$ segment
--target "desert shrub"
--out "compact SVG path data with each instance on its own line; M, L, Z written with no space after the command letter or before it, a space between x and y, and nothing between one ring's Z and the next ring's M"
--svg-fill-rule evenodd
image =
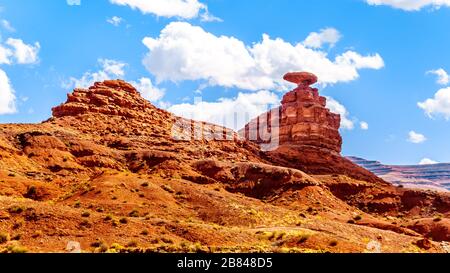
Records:
M118 221L122 224L127 224L128 223L128 219L125 217L122 218Z
M162 189L170 193L175 193L175 189L174 191L169 185L164 185L163 184Z
M78 199L74 204L75 209L76 208L80 208L81 207L81 203Z
M145 182L140 185L143 187L148 187L149 185L149 183L147 182Z
M28 252L27 248L24 247L17 243L13 244L12 244L7 247L7 252L10 253L17 254L24 253Z
M310 238L310 234L302 234L300 235L299 235L298 239L298 243L304 243Z
M82 213L81 216L85 218L91 217L90 216L90 212L86 211Z
M20 221L17 221L13 224L12 229L16 230L17 229L18 229L24 225L24 221L22 220L18 220Z
M142 235L147 236L149 233L150 232L146 229L142 231L141 234Z
M127 243L126 246L127 247L132 248L136 248L138 245L139 244L135 241L131 241Z
M39 230L38 230L34 232L31 237L33 238L37 238L43 236L43 232Z
M90 222L86 219L85 219L80 222L80 226L88 228L92 226L91 225Z
M13 207L9 207L8 210L9 213L18 214L22 213L24 210L24 208L19 206L11 206Z
M354 221L358 221L362 220L362 216L358 215L353 218Z
M162 237L161 240L163 243L169 244L173 244L174 243L172 239L164 237Z
M128 214L130 215L128 216L133 217L139 217L139 212L136 210L134 210Z
M33 200L37 199L38 195L37 194L37 188L34 186L29 186L25 195L26 198L33 199Z
M105 216L104 220L107 221L111 221L113 218L114 217L110 214L106 215L108 216Z
M0 232L0 244L3 244L9 241L10 241L10 235L7 233L2 232L1 234Z
M433 220L434 222L438 222L442 221L442 216L436 216Z

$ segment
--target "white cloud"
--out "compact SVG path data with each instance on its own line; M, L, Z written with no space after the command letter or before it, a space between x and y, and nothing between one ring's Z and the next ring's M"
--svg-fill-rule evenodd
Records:
M82 5L81 4L81 0L66 0L67 4L71 6L77 5L76 6Z
M16 98L14 94L15 93L13 88L7 75L1 68L0 70L0 115L3 114L9 114L14 113L16 112L16 108L15 103Z
M14 27L10 24L10 22L4 19L2 20L1 21L1 26L6 30L10 32L15 32L15 31Z
M216 18L209 15L206 5L202 3L197 0L110 0L111 3L119 5L127 5L133 9L139 9L142 13L147 14L153 14L157 16L166 17L178 17L186 19L192 19L198 17L202 12L211 18Z
M310 33L303 43L306 47L315 48L321 48L323 45L328 44L332 47L341 39L341 35L339 31L334 28L324 28L326 29L322 29L319 33L315 32Z
M327 103L326 107L332 112L341 116L341 129L348 130L353 130L355 126L354 127L354 123L349 117L349 113L345 107L345 106L340 103L334 99L330 97L326 97L327 99Z
M200 18L202 22L223 22L223 20L222 19L211 14L206 10L203 14L200 15Z
M11 49L5 47L0 44L0 64L11 64L11 60L10 59L13 54L13 51L12 53Z
M427 74L433 74L437 76L437 83L442 85L446 85L450 82L450 78L448 74L444 69L440 68L439 69L433 70L428 71Z
M363 130L368 130L369 128L369 124L366 122L362 121L361 123L360 121L360 128Z
M408 141L412 143L419 144L424 142L428 139L422 134L418 133L414 131L410 131L409 134Z
M15 58L18 64L30 64L37 63L38 61L38 54L40 49L40 45L37 41L34 45L25 44L21 39L17 39L9 38L5 43L13 49L13 55Z
M444 116L445 119L449 120L450 118L450 87L445 88L441 89L434 95L434 98L432 98L428 99L423 102L419 102L418 105L420 108L424 110L427 115L431 118L435 115L440 115Z
M428 158L426 158L422 159L419 163L419 165L428 165L439 164L439 162L432 160Z
M107 22L117 27L118 26L123 22L123 18L117 16L113 16L113 17L107 19Z
M236 130L242 129L250 120L266 112L275 106L279 106L279 97L275 94L271 92L262 90L254 93L240 93L234 98L221 98L215 102L209 102L197 101L192 104L186 103L175 105L168 108L168 111L172 112L179 116L200 121L204 121L224 126Z
M148 71L155 75L158 82L168 80L176 82L186 80L206 80L209 85L217 85L225 87L235 87L248 90L275 89L284 89L290 86L281 78L287 71L308 71L317 74L322 84L331 84L352 81L359 77L358 70L364 68L379 69L384 66L383 60L379 54L363 56L353 51L349 51L337 56L334 61L328 57L326 52L305 47L302 43L294 44L289 43L279 38L273 40L267 35L263 35L262 41L249 46L234 37L224 36L217 36L198 27L185 22L172 22L162 30L158 38L145 37L142 42L148 47L149 51L143 62Z
M152 82L151 79L143 77L136 82L131 82L132 85L141 93L144 98L152 102L156 102L163 98L165 94L165 90L155 87Z
M98 64L100 65L100 69L95 72L85 72L81 78L70 77L69 82L62 82L62 87L67 89L74 88L87 88L91 86L96 82L99 82L112 79L125 79L125 67L128 65L125 63L120 61L108 59L98 59ZM144 77L136 81L129 81L141 94L144 98L152 102L158 102L163 98L165 94L165 90L159 88L155 86L149 78Z
M98 63L100 64L101 68L98 72L88 72L84 73L82 77L78 79L78 78L71 77L68 83L64 83L63 86L68 89L74 87L83 88L87 88L91 86L96 82L100 82L106 80L112 79L123 78L125 74L124 68L127 64L119 61L106 59L98 59Z
M396 8L408 11L416 11L420 10L425 7L430 6L434 8L439 8L445 6L449 7L450 5L450 0L366 0L367 3L371 5L387 5Z

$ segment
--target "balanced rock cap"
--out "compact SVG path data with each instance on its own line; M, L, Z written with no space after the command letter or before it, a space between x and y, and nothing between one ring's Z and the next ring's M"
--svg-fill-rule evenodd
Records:
M311 73L307 72L291 72L286 74L283 78L285 80L296 84L300 86L309 86L318 82L318 80L317 76Z

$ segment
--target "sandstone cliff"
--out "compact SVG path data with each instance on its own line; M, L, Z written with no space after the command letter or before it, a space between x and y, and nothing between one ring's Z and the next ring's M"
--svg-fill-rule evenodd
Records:
M97 252L284 252L366 252L368 242L360 238L383 242L382 251L393 252L446 252L444 242L449 238L450 195L392 186L340 156L339 118L324 107L325 101L309 85L312 80L302 80L302 86L282 104L298 108L284 111L285 118L280 122L290 128L275 151L263 152L256 143L239 138L230 130L216 125L179 118L168 112L157 108L142 98L136 89L122 80L100 82L87 89L76 89L63 104L53 109L53 117L41 124L0 124L0 231L5 242L0 242L0 252L14 252L22 245L32 252L52 252L69 251L66 247L70 241L80 242L83 250Z

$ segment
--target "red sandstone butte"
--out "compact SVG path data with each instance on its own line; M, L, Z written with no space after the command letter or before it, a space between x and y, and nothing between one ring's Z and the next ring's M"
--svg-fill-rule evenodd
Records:
M277 164L294 168L313 174L343 174L358 179L374 181L385 184L385 182L368 171L358 166L340 155L342 148L342 138L339 132L341 119L340 115L331 112L326 106L326 98L319 95L318 89L310 86L318 81L317 75L306 72L292 72L284 76L285 80L298 84L295 89L285 94L278 109L279 113L279 123L274 125L273 111L263 114L250 122L241 133L246 139L259 144L267 143L266 138L260 137L263 132L268 131L272 137L270 141L278 143L277 148L267 153L271 161Z

